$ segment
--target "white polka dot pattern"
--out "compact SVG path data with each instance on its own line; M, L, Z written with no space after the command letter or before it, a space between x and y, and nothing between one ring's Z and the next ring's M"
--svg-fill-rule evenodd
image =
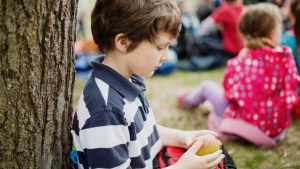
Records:
M241 118L259 127L262 131L271 136L276 136L286 128L289 126L291 117L291 110L296 99L296 91L299 80L299 76L297 70L294 59L290 52L289 48L285 47L279 47L275 49L266 47L259 49L253 50L243 53L228 61L223 82L225 93L225 97L229 100L230 104L225 112L225 117L236 118Z

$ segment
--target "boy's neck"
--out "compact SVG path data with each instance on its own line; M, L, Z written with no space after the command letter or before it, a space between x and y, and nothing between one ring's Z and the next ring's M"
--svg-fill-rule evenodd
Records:
M103 64L113 69L117 72L123 76L128 79L130 79L131 75L127 70L125 64L126 66L126 60L122 59L127 57L125 56L120 56L120 54L114 53L108 53L110 54L106 54L102 63Z

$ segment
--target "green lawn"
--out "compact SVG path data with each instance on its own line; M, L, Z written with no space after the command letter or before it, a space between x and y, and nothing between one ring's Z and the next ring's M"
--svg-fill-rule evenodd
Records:
M192 111L188 111L178 108L176 102L176 95L181 90L187 90L195 88L202 80L212 80L221 83L223 75L224 69L221 68L210 71L198 72L187 72L177 71L173 74L168 76L155 76L146 79L147 89L146 93L149 101L154 111L158 123L165 125L165 126L188 130L195 129L207 129L207 113L205 106L200 107ZM223 141L223 143L227 148L230 154L231 154L239 169L300 169L300 120L298 119L293 121L291 126L287 132L287 136L285 140L279 143L277 147L270 149L259 148L244 141ZM81 92L83 86L85 82L76 78L74 93L74 103L75 105Z

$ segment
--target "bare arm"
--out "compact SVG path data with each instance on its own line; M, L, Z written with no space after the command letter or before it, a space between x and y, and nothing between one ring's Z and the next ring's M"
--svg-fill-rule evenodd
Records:
M207 130L199 130L187 131L170 128L159 125L157 125L158 132L164 146L168 146L179 147L187 149L197 140L197 137L209 134L217 137L217 133L213 132L215 131Z
M158 132L164 146L184 147L185 143L184 136L184 132L181 130L169 128L159 125L157 125Z
M218 26L215 22L212 17L208 17L200 23L199 29L197 33L198 36L202 36L211 34L215 33L219 30Z

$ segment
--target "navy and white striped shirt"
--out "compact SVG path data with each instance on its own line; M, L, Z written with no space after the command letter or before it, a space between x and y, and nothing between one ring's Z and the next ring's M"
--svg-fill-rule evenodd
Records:
M98 58L93 64L94 69L92 75L88 81L79 100L76 112L74 117L72 133L73 139L78 155L78 168L116 168L120 169L135 168L152 168L152 161L161 148L162 145L158 135L155 119L152 110L149 106L144 94L145 86L141 77L132 75L131 82L127 79L109 67L102 64L103 58Z

